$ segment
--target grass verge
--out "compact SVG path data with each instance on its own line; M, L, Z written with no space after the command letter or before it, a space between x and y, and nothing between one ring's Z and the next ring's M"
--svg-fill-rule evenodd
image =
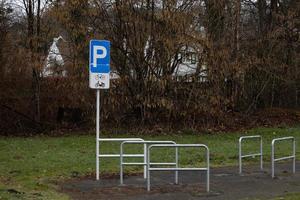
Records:
M60 137L38 137L28 138L4 137L0 138L0 199L55 199L60 200L69 198L63 194L56 193L56 182L75 177L87 175L95 172L95 139L93 135L83 136L79 136ZM259 134L263 136L264 142L264 161L270 161L271 140L276 137L289 136L294 136L298 142L300 139L300 127L288 127L286 128L259 128L240 133L193 134L186 132L171 135L163 134L155 136L127 135L115 135L115 137L140 137L150 140L173 140L179 143L203 143L209 146L211 153L211 162L212 166L220 166L237 165L238 153L238 138L242 135L248 135ZM202 165L201 152L190 149L180 151L180 164L184 166L197 165ZM101 162L102 173L118 173L118 160L114 159L106 159ZM164 148L161 152L154 151L152 156L164 160L172 160L173 152ZM101 151L113 153L118 153L120 146L109 143L103 143L101 146ZM278 155L287 155L287 152L291 152L290 143L286 142L282 142L282 146L277 149ZM255 142L245 142L245 152L256 152L258 145L254 145ZM126 153L142 151L142 146L135 145L126 147ZM125 168L127 172L137 172L142 171L140 167ZM249 159L246 163L254 162L255 160ZM296 153L300 153L299 148ZM103 136L109 137L107 134Z

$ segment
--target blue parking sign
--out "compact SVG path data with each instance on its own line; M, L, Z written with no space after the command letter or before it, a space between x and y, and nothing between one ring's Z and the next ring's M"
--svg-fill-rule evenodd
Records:
M110 71L110 42L106 40L91 40L90 43L90 60L89 58L90 72L93 73L109 73Z

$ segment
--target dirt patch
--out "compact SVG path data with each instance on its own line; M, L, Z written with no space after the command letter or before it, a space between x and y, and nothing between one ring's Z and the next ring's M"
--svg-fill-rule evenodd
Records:
M245 168L243 176L239 176L237 167L229 167L212 169L211 176L211 193L205 193L205 182L206 178L205 173L193 172L179 172L179 185L173 185L174 173L170 172L153 172L151 180L151 192L146 192L146 183L142 175L134 175L126 177L124 186L119 186L119 182L118 177L103 178L99 181L95 181L93 177L87 177L74 179L60 184L60 192L67 193L72 199L79 200L85 199L94 200L98 199L109 200L137 200L141 199L145 200L179 200L186 199L195 200L197 199L226 200L250 198L257 198L266 199L283 195L290 193L300 193L300 173L290 174L291 163L280 164L278 163L276 173L279 176L274 179L271 178L270 171L266 170L262 171L258 171L258 166L252 166ZM271 169L267 165L265 169Z
M267 109L260 109L253 113L246 114L243 112L237 112L231 111L223 114L217 118L209 118L206 120L191 124L187 123L174 122L170 124L166 123L155 122L154 124L150 123L118 124L120 125L105 123L102 124L102 132L106 132L111 134L138 133L145 135L153 135L169 133L177 133L181 134L184 132L194 132L196 133L201 132L205 133L242 131L251 129L257 127L271 127L292 126L300 124L300 110L295 109L273 108L269 108ZM4 120L8 123L0 123L0 135L5 136L25 136L42 135L55 136L80 135L93 132L90 128L91 126L78 126L63 127L56 124L52 124L50 129L50 124L41 124L38 128L33 125L28 125L28 122L24 119L13 115L15 120ZM15 124L11 124L10 121L16 122L20 123L17 128ZM199 117L205 119L205 115Z
M271 127L292 126L300 124L300 111L295 109L270 108L268 109L263 109L251 114L247 115L237 112L228 113L219 124L212 124L214 125L208 129L212 132L216 132L220 131L223 132L240 131L247 130L258 127Z

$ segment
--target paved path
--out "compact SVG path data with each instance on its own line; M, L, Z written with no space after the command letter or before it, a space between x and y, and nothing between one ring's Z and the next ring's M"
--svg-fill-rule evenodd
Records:
M146 182L141 175L133 175L124 179L125 186L120 187L118 177L108 178L97 181L93 180L93 177L79 179L66 182L61 185L61 191L70 195L72 199L79 200L85 199L94 200L98 199L109 200L165 200L201 200L205 199L212 200L232 200L250 198L255 198L266 199L283 195L290 193L300 193L300 173L298 172L294 175L290 173L291 169L291 163L278 164L277 178L272 179L269 170L261 172L257 170L258 166L253 166L245 168L245 172L243 176L238 175L238 171L237 167L216 168L211 170L211 191L208 195L205 191L205 182L206 178L205 173L195 172L179 172L179 185L173 185L174 177L174 172L153 172L151 181L152 185L151 192L146 192ZM266 169L271 169L268 165ZM296 163L298 167L300 163Z

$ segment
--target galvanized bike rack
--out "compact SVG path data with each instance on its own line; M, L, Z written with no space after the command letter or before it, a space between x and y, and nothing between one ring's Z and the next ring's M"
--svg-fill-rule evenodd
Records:
M209 149L206 145L202 144L153 144L148 147L148 149L147 154L148 152L147 159L147 191L150 191L150 171L177 171L175 172L182 171L206 171L207 173L207 191L208 193L210 189L209 187L210 183L210 179L209 175L210 173L209 160ZM206 150L207 167L205 168L181 168L177 166L172 168L160 168L150 167L151 159L150 160L151 150L153 148L164 148L166 147L175 148L176 150L176 152L178 152L178 148L183 148L194 147L205 148ZM176 162L178 165L178 158L177 156Z
M251 157L260 156L260 167L262 171L263 169L263 146L262 137L259 135L256 135L252 136L243 136L239 138L239 173L242 174L242 158ZM256 138L260 138L260 153L256 153L244 155L242 155L242 141L245 139L258 139Z
M278 161L290 159L293 159L293 173L295 173L296 169L296 145L295 138L293 137L285 137L281 138L277 138L272 140L271 148L272 152L271 158L272 166L272 178L276 177L275 176L275 162ZM292 140L293 142L293 155L285 157L283 157L275 159L275 148L274 150L275 142L278 141L282 141L284 140Z
M139 138L98 138L96 150L96 179L99 180L100 170L100 158L120 158L120 154L100 154L99 143L102 142L116 142L133 141L144 141L143 139ZM143 154L124 154L123 157L140 157L145 159L147 155ZM146 178L146 167L144 167L144 178ZM146 151L146 145L144 145L144 151ZM146 163L146 160L145 161Z
M143 166L147 169L146 167L148 163L147 154L148 148L144 149L144 153L145 157L144 158L144 162L123 162L123 157L127 154L123 154L124 152L124 148L125 144L144 144L144 148L146 145L146 147L151 144L171 144L175 145L177 143L173 141L125 141L121 143L120 148L120 184L123 185L123 167L124 165ZM178 157L178 152L176 148L175 157L176 162L169 163L171 162L165 163L150 163L150 165L157 165L161 166L165 165L169 166L176 165L174 166L178 167L178 161L177 163ZM176 171L175 174L175 182L177 185L178 181L178 171ZM147 179L147 174L149 173L146 173L146 177ZM135 155L139 155L141 154L137 154Z

